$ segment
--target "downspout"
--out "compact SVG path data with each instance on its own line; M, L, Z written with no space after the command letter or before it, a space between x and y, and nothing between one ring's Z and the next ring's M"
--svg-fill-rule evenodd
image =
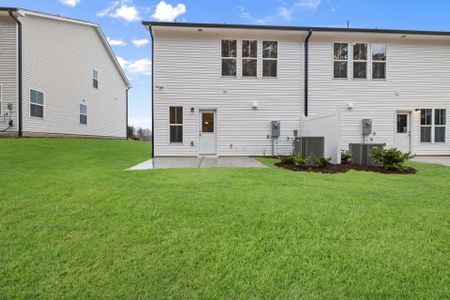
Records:
M306 118L308 115L308 68L309 62L308 64L309 48L309 40L311 36L313 31L309 30L308 34L304 42L305 49L304 50L305 59L304 74L304 114Z
M22 121L22 24L17 17L13 14L13 10L9 10L8 12L12 19L14 19L18 26L18 38L17 36L18 42L18 136L21 137L23 132Z
M126 137L127 141L129 137L128 134L128 107L129 103L128 105L129 93L129 88L127 88L126 91Z
M155 46L154 37L152 31L151 25L149 25L149 30L152 42L152 50L151 59L152 63L151 84L152 110L152 147L151 145L152 153L152 158L156 157L155 156L155 153L154 148L155 150L154 141L155 132L154 113L154 86L154 63L155 65L154 58L154 44Z

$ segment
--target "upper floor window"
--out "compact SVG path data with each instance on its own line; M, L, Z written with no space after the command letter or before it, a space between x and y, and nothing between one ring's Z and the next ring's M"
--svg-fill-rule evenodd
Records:
M372 44L372 78L375 79L386 79L386 45L384 44Z
M367 78L367 51L368 49L367 44L363 43L357 43L353 45L353 78L360 78L364 79Z
M93 72L93 87L97 89L98 89L99 81L98 71L94 69Z
M446 128L446 109L421 109L420 134L420 141L423 143L429 143L433 142L438 143L445 142Z
M277 77L277 69L278 49L278 42L276 41L263 41L263 77Z
M237 41L235 40L222 40L221 46L222 68L222 76L236 76L237 65L236 61L237 53Z
M242 76L245 77L256 77L257 75L257 41L255 40L243 40L242 43Z
M183 107L170 107L169 110L169 115L170 139L170 143L182 143L183 141Z
M87 123L87 105L83 104L80 104L80 124L82 124L86 125Z
M30 90L30 115L31 117L44 118L44 94L41 92L31 89Z
M334 43L334 78L347 78L348 70L348 43Z

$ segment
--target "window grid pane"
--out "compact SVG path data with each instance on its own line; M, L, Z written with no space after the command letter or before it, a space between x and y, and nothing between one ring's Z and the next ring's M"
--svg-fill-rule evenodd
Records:
M278 42L276 41L263 41L263 58L268 58L277 59L278 57Z
M43 118L43 106L34 104L31 104L30 107L30 116L32 117Z
M446 125L446 110L444 109L435 109L435 125Z
M232 57L236 57L237 51L237 44L236 40L222 40L222 57L227 57L231 58Z

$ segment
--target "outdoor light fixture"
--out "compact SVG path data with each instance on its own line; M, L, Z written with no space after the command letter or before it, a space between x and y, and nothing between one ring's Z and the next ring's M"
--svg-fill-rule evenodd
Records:
M194 113L195 109L194 107L191 107L190 111L192 112L190 113Z
M351 110L352 108L353 110L353 106L354 106L352 102L348 102L347 105L347 109Z
M255 109L259 108L258 107L258 102L254 101L252 104L252 108Z

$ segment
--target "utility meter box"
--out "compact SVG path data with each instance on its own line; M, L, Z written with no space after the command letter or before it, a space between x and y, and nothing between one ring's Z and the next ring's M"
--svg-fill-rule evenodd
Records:
M278 138L280 135L280 121L271 121L271 134L272 138Z
M362 119L362 134L363 136L367 136L371 134L372 132L372 119Z

